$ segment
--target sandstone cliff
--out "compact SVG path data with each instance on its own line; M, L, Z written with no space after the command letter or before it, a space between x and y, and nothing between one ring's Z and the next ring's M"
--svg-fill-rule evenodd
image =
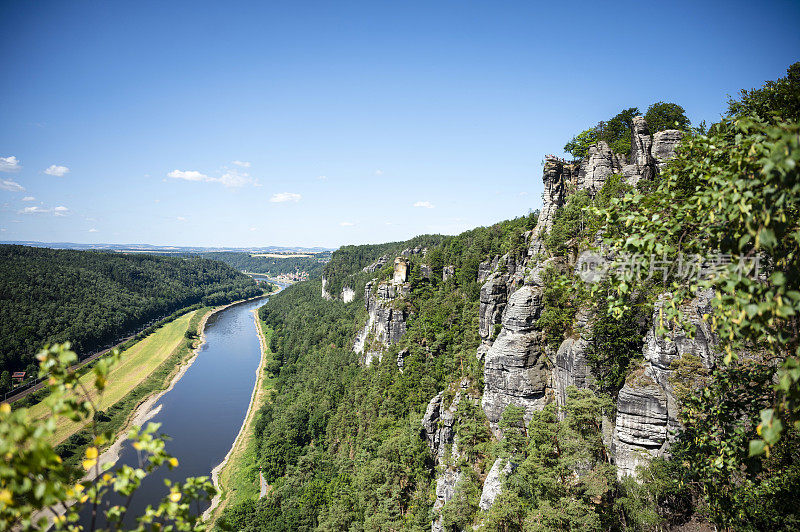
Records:
M375 281L368 282L365 287L364 299L368 317L366 323L355 339L353 350L357 353L362 355L362 360L365 365L370 365L373 359L381 360L384 351L390 346L398 342L406 330L406 323L409 313L405 303L405 298L411 289L408 282L409 264L408 260L399 256L395 261L393 277L390 281L381 282L376 285ZM398 358L399 366L402 359Z

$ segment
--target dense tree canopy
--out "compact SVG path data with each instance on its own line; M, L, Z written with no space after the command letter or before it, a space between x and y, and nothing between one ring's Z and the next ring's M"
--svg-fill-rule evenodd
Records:
M317 253L307 257L271 257L243 252L208 252L200 254L190 254L196 257L217 260L229 265L237 270L264 274L273 276L305 272L312 278L319 277L325 264L330 258L330 253Z
M84 355L133 333L151 321L167 315L181 308L198 303L213 305L253 296L262 293L252 279L217 261L199 258L184 258L39 248L3 244L0 248L0 370L23 370L33 362L33 354L45 343L71 341L77 352Z

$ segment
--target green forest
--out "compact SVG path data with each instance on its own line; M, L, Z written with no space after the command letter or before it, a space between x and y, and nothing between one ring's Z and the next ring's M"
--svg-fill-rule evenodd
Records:
M727 115L717 125L692 127L681 106L660 102L647 110L655 129L676 128L687 132L674 160L652 180L630 187L618 176L610 178L594 198L578 192L559 210L539 260L550 259L545 271L544 308L537 321L547 343L557 346L573 329L578 308L594 311L588 359L595 384L587 389L569 388L563 406L551 403L526 424L520 408L508 406L500 422L503 440L494 439L480 405L463 400L456 411L461 479L442 513L442 527L455 531L479 524L482 530L660 530L681 525L732 530L796 530L800 523L796 501L800 491L800 341L797 334L800 311L800 178L800 63L790 66L786 77L731 98ZM477 359L479 290L476 273L480 262L502 254L522 259L527 249L523 233L535 227L536 214L453 236L427 236L404 243L342 247L323 271L334 295L345 285L356 288L354 303L320 298L320 280L296 284L273 297L259 313L271 330L277 393L259 409L255 435L259 442L258 465L271 487L266 497L228 508L216 525L223 530L431 530L436 469L419 424L429 400L440 391L451 400L460 384L470 396L479 397L484 389L482 362ZM638 473L644 481L618 480L602 435L603 419L614 415L616 396L626 381L642 377L642 340L659 294L669 294L659 331L669 319L686 327L681 306L708 287L715 292L712 326L719 339L719 361L709 372L688 359L675 369L682 427L668 457L655 459ZM653 254L675 261L679 254L716 250L734 257L763 256L764 274L758 280L735 275L735 261L716 275L692 285L673 275L643 281L617 276L589 287L575 273L575 255L596 243L599 233L608 249L632 253L644 270ZM368 368L352 350L354 337L366 318L362 291L366 280L391 276L391 264L370 275L361 270L382 255L415 246L428 247L425 257L411 257L408 331ZM604 124L577 135L565 148L579 158L598 137L622 154L630 148L630 119L640 111L631 107ZM485 512L478 507L482 482L496 457L515 465L493 507ZM443 281L443 267L454 266L456 274ZM402 372L395 362L399 351L405 353ZM422 276L423 263L434 275Z
M153 321L166 316L182 308L197 304L216 305L254 296L262 293L253 280L219 261L202 258L163 257L146 254L125 254L40 248L4 244L0 250L0 371L34 370L33 355L46 343L70 341L79 355L84 355L129 336Z
M307 272L310 278L315 278L320 276L323 268L331 255L327 252L314 254L309 257L266 257L244 252L208 252L200 254L187 254L187 256L197 257L215 260L222 262L237 270L274 276L299 272Z

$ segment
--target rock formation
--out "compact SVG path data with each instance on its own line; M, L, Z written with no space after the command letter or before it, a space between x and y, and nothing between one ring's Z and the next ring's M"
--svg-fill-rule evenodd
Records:
M477 404L477 398L468 391L470 380L465 378L459 381L453 398L449 405L445 406L445 392L440 392L429 403L422 421L422 434L430 448L438 469L435 491L434 511L436 516L432 524L432 532L443 532L442 520L439 513L443 506L454 496L456 486L462 477L462 473L456 466L460 454L458 448L458 438L456 433L457 415L458 407L462 401L471 401Z
M543 307L542 296L543 286L540 274L552 259L536 265L524 285L510 295L502 317L502 330L486 353L484 364L484 378L485 386L482 405L493 431L499 436L497 425L506 407L511 403L525 408L525 421L529 421L534 411L542 408L554 397L546 392L551 389L551 363L545 349L542 331L535 326Z
M589 148L587 157L581 163L577 175L577 190L587 190L591 196L594 196L603 186L609 176L615 174L620 174L625 163L624 156L614 153L605 141L600 141Z
M666 163L675 156L675 149L684 136L684 132L679 130L665 130L656 133L653 137L652 153L656 166L660 171Z
M655 174L655 163L651 151L653 142L650 134L648 125L642 116L633 117L630 162L630 164L623 167L622 173L628 183L635 186L642 179L647 180L652 179Z
M328 300L332 300L333 298L332 294L329 293L327 289L327 285L328 283L327 279L326 279L323 274L321 282L322 284L321 293L321 297L324 299Z
M556 159L546 159L544 166L543 173L544 191L542 197L543 203L531 241L529 255L533 256L544 251L543 238L550 230L554 220L555 212L565 204L567 195L567 188L572 181L577 169L573 166Z
M556 353L556 370L554 382L556 397L560 404L564 404L566 400L566 387L573 386L580 388L588 388L594 379L587 363L586 354L590 336L589 313L587 309L581 309L576 315L573 327L575 334L562 342Z
M366 284L364 293L365 305L368 315L367 322L356 338L353 349L355 353L363 354L363 363L368 366L376 357L379 361L385 349L398 342L406 330L406 324L409 314L404 298L410 293L410 286L407 280L409 268L409 261L402 257L397 257L391 282L382 282L376 286L373 280Z
M684 329L674 324L668 327L669 333L665 336L658 335L657 330L660 308L672 295L666 294L659 299L654 312L653 324L646 334L644 350L645 365L630 376L619 393L613 447L618 476L635 475L637 466L645 463L653 456L666 456L674 433L681 428L678 419L678 407L671 379L674 372L674 365L687 355L695 357L708 370L714 365L714 336L702 315L710 315L712 311L710 302L714 294L707 290L681 308L695 332L693 337L688 336Z
M505 477L512 472L512 463L499 457L495 461L484 482L481 497L479 503L480 510L486 511L490 509L502 491L502 484Z

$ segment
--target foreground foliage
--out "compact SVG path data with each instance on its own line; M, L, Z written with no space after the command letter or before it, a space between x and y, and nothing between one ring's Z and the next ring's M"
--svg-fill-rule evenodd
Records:
M87 474L82 480L73 483L70 473L55 450L47 442L61 415L76 421L92 419L98 410L88 390L69 369L77 357L68 344L50 346L38 354L41 374L49 377L50 396L46 401L52 415L43 423L32 423L25 408L13 409L5 403L0 406L0 454L3 458L0 467L0 523L4 530L16 525L23 530L41 530L51 517L55 530L79 530L121 529L126 516L126 507L117 505L101 511L103 498L113 492L125 498L129 505L146 474L160 467L175 468L179 461L165 452L165 437L157 432L158 424L150 423L144 430L134 426L127 437L144 458L141 467L123 466L113 470L112 464L101 465L99 458L100 449L111 442L114 433L94 430L93 445L86 449L82 465ZM169 492L156 507L148 506L143 514L135 517L135 530L199 530L203 528L195 508L196 503L209 500L216 491L207 477L187 478L183 483L168 483ZM99 360L93 369L93 387L100 394L105 387L109 368L118 360L119 354ZM87 507L91 509L91 525L86 529L77 523L80 512Z

